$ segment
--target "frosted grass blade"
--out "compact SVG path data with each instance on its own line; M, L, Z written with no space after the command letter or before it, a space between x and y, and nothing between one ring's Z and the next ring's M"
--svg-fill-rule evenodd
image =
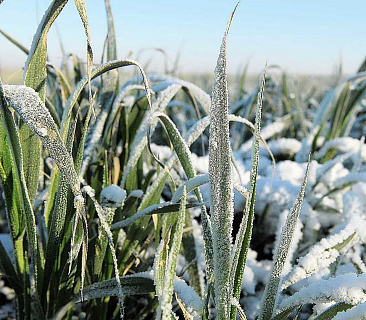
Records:
M238 4L237 4L229 20L221 45L220 52L215 71L215 78L213 87L211 108L210 113L211 119L209 143L209 163L211 206L211 216L213 240L213 254L215 285L215 302L217 313L217 319L228 319L230 312L230 256L232 239L233 207L233 177L231 161L231 156L232 152L230 143L228 109L229 109L227 75L226 58L226 41L232 19Z
M84 268L86 262L87 242L87 224L85 214L84 199L81 193L79 179L74 168L73 159L66 149L62 141L57 128L49 112L34 90L26 86L6 85L3 88L10 105L17 111L24 122L25 122L32 132L36 133L40 140L41 140L53 159L56 163L62 175L66 176L68 182L75 197L74 202L76 213L74 220L73 234L71 242L71 251L70 255L73 257L74 236L75 236L77 224L80 218L83 228L83 244L82 249L84 254L82 258ZM85 269L82 269L82 286L83 282ZM83 286L80 287L82 291Z
M304 279L321 270L329 267L339 256L356 243L364 243L366 240L363 235L363 231L366 227L365 221L357 215L355 214L341 230L335 234L322 239L322 240L314 245L305 256L300 258L297 265L294 266L290 272L285 278L283 282L283 288L286 288L292 284ZM315 265L309 265L308 261L312 261Z
M87 41L87 71L89 90L89 102L92 107L93 100L92 97L91 80L91 76L93 65L93 52L91 42L91 38L89 28L87 13L86 8L86 4L84 0L74 0L78 12L83 24L86 37Z
M187 189L183 188L183 195L181 200L180 207L175 229L173 241L170 250L166 265L165 277L164 278L164 290L162 295L157 313L157 319L170 320L172 309L172 297L174 290L174 281L176 274L176 267L179 253L182 241L183 229L185 220L186 206L186 190Z
M181 136L178 130L175 125L170 118L163 113L159 112L155 112L151 117L158 116L163 123L169 135L169 137L174 147L174 149L187 176L190 179L195 177L196 173L192 160L192 156L187 143L185 141ZM201 211L202 225L206 232L204 232L205 250L205 254L206 268L207 274L209 281L212 281L213 275L213 255L212 232L210 221L205 206L201 206ZM203 201L203 197L198 187L195 191L196 197L201 204Z
M128 176L133 169L136 165L138 160L144 149L148 143L147 138L147 134L149 126L154 129L157 124L157 119L152 124L149 118L150 114L156 111L160 111L164 110L170 101L177 93L181 88L181 86L177 84L173 84L160 93L157 99L150 107L149 113L145 114L145 117L139 128L131 147L131 152L122 177L121 186L123 188L127 180Z
M107 42L107 60L109 61L118 59L117 58L117 50L116 39L114 23L113 19L113 15L111 7L110 2L109 0L105 0L105 6L106 10L108 27Z
M150 206L142 210L135 213L135 214L128 218L119 222L113 223L110 230L114 230L126 227L132 224L139 219L140 219L148 215L163 213L167 213L176 212L179 210L179 204L170 202L164 202L166 203L161 203L153 205ZM193 204L195 203L191 204L187 204L187 208L190 208L204 205L203 203Z
M26 63L24 73L24 84L29 87L33 88L38 93L41 100L43 103L45 100L45 89L47 74L46 68L47 48L47 37L49 29L60 13L67 2L67 0L54 0L50 5L44 15L39 25L36 33L33 39L32 45ZM20 127L20 132L22 151L24 157L23 161L24 169L24 173L26 180L30 200L33 204L36 195L38 183L40 158L41 152L41 144L39 140L31 130L21 122Z
M19 189L21 201L20 205L25 218L28 243L30 254L31 262L33 266L33 273L34 287L31 288L31 293L34 297L35 301L36 310L40 309L38 305L38 298L36 290L38 283L38 273L40 266L38 258L38 248L35 218L28 192L23 167L23 156L18 133L13 117L7 106L12 105L11 100L6 94L8 86L3 86L0 79L0 92L1 128L5 131L8 147L11 155L12 163L12 169L15 175L13 179L16 179ZM30 266L25 265L23 271ZM18 244L14 243L14 247Z
M252 146L252 155L249 188L249 194L247 198L242 220L235 242L231 257L231 262L230 279L232 290L232 294L234 298L239 299L241 290L242 283L246 261L252 235L256 189L259 160L259 145L260 137L261 119L265 80L265 71L262 78L260 91L257 98L257 106L255 124L254 138ZM231 309L231 319L235 319L236 313L235 305Z
M262 299L259 317L259 320L270 320L273 314L277 303L279 293L281 289L281 285L283 269L285 265L288 254L290 250L292 241L296 227L297 222L302 206L309 169L310 159L310 155L309 157L308 163L302 185L293 207L287 217L286 222L283 228L278 246L275 251L271 273L269 282L266 286Z
M105 210L101 206L96 200L94 196L95 191L88 186L87 186L82 189L86 192L93 202L100 221L100 225L104 231L107 237L113 260L115 276L118 288L118 296L120 312L120 318L123 319L124 317L124 311L123 294L122 286L120 282L120 278L118 265L118 261L116 256L116 252L114 248L113 234L112 233L108 223ZM82 300L84 295L81 295Z
M187 194L202 185L209 183L209 174L207 173L203 174L197 175L190 179L186 181L180 186L178 187L173 196L171 200L172 203L177 202L182 198L183 194L183 189L186 188L186 190Z
M149 87L148 80L143 70L139 64L135 61L126 59L127 60L120 60L110 61L103 64L93 69L91 75L91 80L111 70L122 67L131 66L137 66L141 73L144 85L146 91L146 95L150 104L151 99ZM71 117L72 111L81 93L85 86L88 82L88 76L84 76L79 82L72 93L65 106L62 119L61 126L61 135L64 141L66 140L66 136L68 131L69 124Z

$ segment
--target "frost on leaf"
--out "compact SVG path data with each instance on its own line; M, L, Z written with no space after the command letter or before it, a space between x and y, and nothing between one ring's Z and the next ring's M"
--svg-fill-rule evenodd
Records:
M35 91L31 88L21 85L4 85L3 87L5 95L11 107L19 114L22 119L29 127L29 128L39 136L42 142L59 168L61 172L67 179L75 196L80 194L79 180L75 171L71 155L68 153L62 141L57 127L52 118L50 113Z

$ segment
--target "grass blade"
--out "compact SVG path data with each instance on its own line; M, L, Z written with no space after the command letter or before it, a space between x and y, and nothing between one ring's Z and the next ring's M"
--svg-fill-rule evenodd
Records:
M45 100L45 89L47 74L46 68L47 50L47 37L49 29L67 2L67 0L54 0L50 5L45 13L34 37L25 67L24 76L24 84L29 87L33 88L38 93L41 100L43 103ZM31 203L33 203L36 195L38 183L40 158L41 152L41 143L34 133L25 125L21 122L20 127L20 133L23 156L24 174L25 176Z
M27 237L28 241L31 260L33 266L34 286L31 292L35 300L37 312L41 312L38 303L38 297L36 291L38 284L38 273L40 266L38 258L38 248L35 218L28 192L23 168L23 157L18 132L12 115L8 107L8 101L10 105L12 105L11 100L6 94L8 86L3 86L0 80L0 104L2 127L6 133L7 141L13 161L13 167L12 169L15 175L19 188L21 199L21 209L25 217Z
M109 61L118 59L117 58L117 50L116 39L115 30L112 11L111 7L110 2L109 0L105 0L105 4L107 16L108 29L107 40L107 60Z
M238 233L236 237L232 255L231 258L231 272L230 270L231 283L233 290L233 296L236 300L240 298L241 287L243 278L247 255L249 249L252 232L254 216L254 212L256 189L256 185L258 172L259 156L259 144L260 138L261 118L265 81L265 74L264 72L262 79L260 91L258 94L257 109L256 113L254 137L252 148L252 162L250 174L249 195L247 198L243 218ZM231 309L231 319L235 319L236 313L236 309L234 305Z
M181 200L179 212L174 234L174 237L167 262L166 267L164 282L164 290L159 305L157 319L170 320L172 309L172 297L174 290L174 281L176 274L176 268L177 262L182 240L183 230L185 218L186 208L186 192L185 187L183 191L183 196Z
M229 110L226 58L226 41L232 19L237 6L236 6L229 20L222 42L215 72L215 80L212 95L212 101L210 113L211 119L209 143L209 164L211 203L211 214L213 241L213 254L215 285L215 294L217 317L220 320L229 318L230 302L230 291L229 287L230 277L230 255L232 239L233 207L233 177L231 162L231 156L232 152L230 142L228 111Z
M289 252L296 227L297 222L302 206L309 169L310 159L310 155L302 185L293 207L287 217L287 219L282 231L279 243L274 256L274 261L269 282L266 287L262 299L259 320L267 320L271 319L275 309L278 298L278 294L281 289L282 272Z
M0 33L11 42L27 55L28 55L30 51L24 46L8 34L2 30L0 28Z

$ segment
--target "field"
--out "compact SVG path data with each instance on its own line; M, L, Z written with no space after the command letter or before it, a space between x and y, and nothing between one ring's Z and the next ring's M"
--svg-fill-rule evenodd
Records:
M219 319L277 320L294 319L366 319L366 147L365 143L366 95L366 59L352 75L344 76L341 71L332 77L293 77L277 66L266 64L259 75L251 75L242 67L236 75L227 75L226 42L234 12L224 33L214 75L178 74L174 68L163 74L150 74L148 65L141 65L136 61L117 57L113 13L107 0L108 30L102 64L95 64L84 0L74 2L84 26L87 51L87 62L74 55L65 55L62 65L56 66L47 60L47 33L68 1L54 0L39 25L31 47L27 48L0 30L3 35L27 54L23 78L1 71L0 87L0 319Z

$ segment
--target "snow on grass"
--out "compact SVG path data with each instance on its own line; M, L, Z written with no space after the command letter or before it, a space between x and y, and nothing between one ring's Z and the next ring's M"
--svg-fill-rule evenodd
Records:
M113 184L101 190L100 199L101 205L107 207L111 207L116 208L120 207L123 203L126 197L126 191L120 188L119 186Z
M298 264L293 269L286 279L283 284L283 288L285 288L292 284L310 276L310 275L328 267L332 263L339 257L341 251L358 242L364 243L366 239L366 221L359 216L354 215L345 225L341 230L327 238L324 238L310 249L307 255L299 259Z
M358 276L355 274L346 274L325 280L321 280L304 288L297 292L292 296L283 300L279 307L281 311L296 305L301 305L309 303L344 302L354 305L357 305L366 301L366 294L364 291L366 284L366 274Z

